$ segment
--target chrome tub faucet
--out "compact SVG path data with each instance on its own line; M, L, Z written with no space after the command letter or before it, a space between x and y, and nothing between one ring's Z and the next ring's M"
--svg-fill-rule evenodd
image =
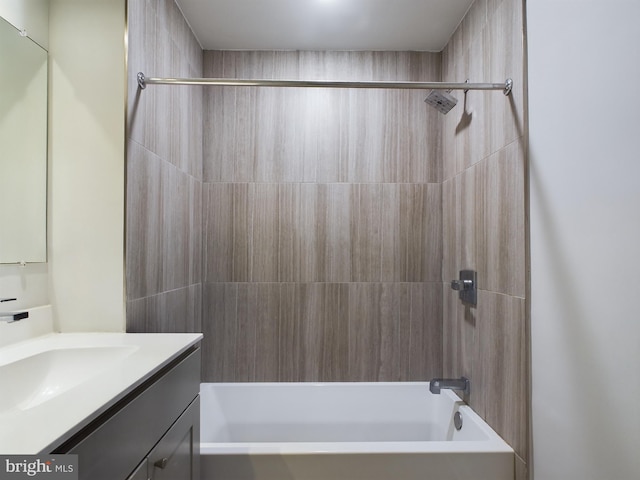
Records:
M463 376L462 378L456 379L434 378L429 383L429 388L431 393L436 394L440 394L442 389L449 389L462 391L465 395L469 395L470 391L470 383L469 379Z

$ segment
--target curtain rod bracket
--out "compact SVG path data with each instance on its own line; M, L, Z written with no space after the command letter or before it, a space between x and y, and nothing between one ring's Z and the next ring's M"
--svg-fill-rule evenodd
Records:
M504 94L505 96L509 96L511 93L513 86L513 81L511 78L507 78L505 83Z

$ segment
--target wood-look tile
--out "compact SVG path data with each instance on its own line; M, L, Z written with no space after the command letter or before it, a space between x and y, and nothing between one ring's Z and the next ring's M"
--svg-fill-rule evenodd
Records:
M146 298L140 298L133 300L127 300L126 305L126 333L147 333L146 316Z
M234 115L235 90L231 88L219 87L208 87L203 93L203 100L205 104L203 127L203 178L205 182L216 182L233 181L234 158L233 153L235 146L234 138L235 134L235 121L229 121L229 115ZM210 56L205 56L205 65L212 61Z
M515 457L515 480L529 480L529 469L527 463L517 455Z
M203 187L202 182L188 175L187 180L188 202L188 220L187 229L189 265L187 281L189 285L198 284L203 281L203 212Z
M407 379L411 381L423 381L442 375L443 369L443 319L442 285L438 282L429 282L427 283L410 283L410 312L409 323L410 327L409 354L409 367Z
M201 303L202 297L200 284L165 292L136 300L127 302L127 332L168 333L201 332Z
M395 184L384 184L382 187L382 202L381 225L382 238L381 241L381 281L388 282L404 281L405 264L403 253L403 238L401 233L402 217L400 214L400 186Z
M526 411L528 382L526 365L527 357L525 318L525 303L524 299L480 291L479 295L478 312L480 336L479 341L482 373L481 386L484 395L485 417L490 425L511 445L519 456L527 458L527 415Z
M349 289L349 381L377 381L379 375L381 331L381 318L380 301L382 285L378 283L350 283Z
M252 220L250 250L251 265L250 282L275 282L279 281L278 268L278 222L279 218L278 207L278 185L257 183L249 186Z
M486 117L487 108L486 103L490 96L495 96L496 92L477 91L471 90L467 92L459 91L452 92L458 99L458 105L449 114L453 113L456 119L454 138L456 143L456 173L460 173L466 168L478 162L487 156L490 152L489 142L487 136L487 126L491 120ZM464 55L457 60L456 69L457 81L463 81L467 79L471 82L482 82L485 76L484 52L486 47L484 43L484 36L479 36L477 40L463 48Z
M404 381L408 380L410 368L411 318L411 285L406 283L382 283L381 287L380 308L380 331L379 354L380 360L377 379L381 381Z
M482 370L480 366L479 332L478 327L479 315L477 309L462 304L458 297L458 293L449 288L449 284L445 283L442 293L443 297L443 373L444 377L456 378L464 375L472 381L471 394L464 398L474 409L479 415L484 416L484 390L482 386Z
M144 91L138 88L137 77L138 72L142 72L148 75L154 71L155 67L153 50L156 38L156 24L155 5L151 2L129 2L128 7L129 30L128 35L128 99L127 136L146 148L151 150L152 144L148 142L155 126L155 119L154 115L155 105L154 99L155 93L151 91Z
M322 345L321 380L326 382L335 381L347 381L348 377L349 357L349 311L348 304L349 292L347 284L341 283L321 283L324 299L322 325Z
M434 281L440 281L442 269L442 197L440 185L434 184L423 185L408 184L400 186L400 213L404 218L404 223L401 227L401 231L405 238L403 246L406 270L403 280L411 282Z
M321 258L319 248L321 230L318 225L318 186L314 184L279 184L278 211L279 216L278 239L278 276L280 282L308 282L321 281L319 273Z
M318 222L317 226L319 263L319 275L320 281L331 282L348 282L351 277L351 231L350 227L351 217L350 202L352 186L347 184L329 184L327 185L318 185L317 218Z
M379 282L381 274L382 233L381 228L382 202L382 186L373 184L355 184L351 190L350 206L351 212L351 281L358 282Z
M497 79L492 81L501 82L508 78L513 80L513 89L511 95L507 97L496 94L490 96L485 114L487 116L489 151L493 153L516 140L524 136L524 97L525 93L524 82L524 45L523 2L513 1L503 1L487 11L488 17L487 27L484 31L485 53L485 77Z
M233 219L233 192L234 188L233 184L217 183L208 183L203 186L203 217L204 224L203 253L205 278L206 282L218 282L231 281L233 277L233 255L234 249L233 234L234 228Z
M169 163L161 162L162 176L162 227L161 234L163 238L162 261L163 266L162 275L162 288L164 292L187 286L189 282L189 273L190 261L189 220L190 216L189 207L188 176Z
M476 201L477 235L477 259L480 288L515 296L524 297L526 276L525 271L525 223L524 184L525 161L519 142L515 142L482 162L478 167Z
M242 281L249 281L249 244L251 228L251 223L249 195L249 186L245 184L205 184L204 215L205 226L204 239L205 278L207 282Z
M383 281L423 282L428 281L441 281L442 261L442 250L441 187L436 184L423 185L407 184L383 185L382 237L382 263Z
M204 335L202 346L202 377L204 382L216 382L235 381L235 376L234 368L235 362L236 314L237 296L237 284L226 283L208 283L203 286L202 321L202 331Z
M236 333L235 342L233 343L235 352L233 367L233 381L240 382L249 382L254 381L255 377L256 359L255 354L257 341L256 322L254 317L256 296L256 284L248 283L239 283L237 287L236 314Z
M348 182L356 183L382 182L384 178L384 163L385 143L387 131L386 122L387 114L385 96L385 91L377 90L372 91L355 89L349 91L348 109L349 113L348 122L349 137L348 154Z
M127 156L127 212L126 255L127 299L132 300L159 293L162 287L163 257L163 236L159 234L163 228L162 161L157 157L134 141L129 141Z
M299 290L301 284L289 282L280 283L280 313L278 317L278 351L278 369L277 373L278 381L285 382L294 382L303 381L304 361L303 350L301 306Z
M255 358L255 372L252 381L263 382L275 382L279 380L279 323L281 296L279 283L258 283L252 285L251 291L253 297L250 302L249 317L255 324L255 334L256 338L254 354Z
M300 312L301 332L301 359L300 372L302 381L321 381L323 368L323 354L324 324L323 320L325 303L324 298L324 284L314 283L301 283L296 285L296 300Z
M228 95L234 94L230 109L225 103L226 116L221 122L233 123L233 144L229 146L230 137L224 137L220 139L223 146L228 145L229 149L222 161L226 163L232 162L232 182L254 182L257 178L257 164L259 155L257 153L257 134L260 125L259 121L261 113L256 106L258 92L257 88L232 87L233 91L224 92ZM224 99L230 103L231 99ZM225 131L225 135L230 132Z
M443 281L446 283L457 278L460 265L457 257L459 236L458 232L460 205L458 192L460 183L458 179L454 178L445 181L442 185L442 209L443 249L442 255L443 265Z

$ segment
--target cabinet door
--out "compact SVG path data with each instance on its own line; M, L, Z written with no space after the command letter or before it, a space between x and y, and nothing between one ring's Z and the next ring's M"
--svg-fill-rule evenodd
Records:
M128 480L148 480L147 470L148 466L148 460L146 457L145 459L127 479Z
M148 457L149 479L154 480L200 480L200 456L199 397L196 398L162 438L150 453Z

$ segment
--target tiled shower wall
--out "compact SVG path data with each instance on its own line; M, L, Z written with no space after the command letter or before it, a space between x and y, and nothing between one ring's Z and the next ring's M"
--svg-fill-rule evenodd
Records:
M425 380L442 371L442 245L440 136L439 117L423 103L424 92L376 90L278 89L208 87L205 93L204 171L204 261L203 330L206 337L204 375L206 381L362 381ZM207 77L286 79L405 80L426 81L440 76L440 54L384 52L233 52L205 51L204 72Z
M529 381L528 366L528 317L526 311L526 281L525 193L526 158L523 0L476 0L464 20L443 52L443 81L502 82L509 76L514 82L513 92L508 98L497 92L458 92L459 105L445 117L443 129L443 227L444 235L443 278L445 282L457 277L458 270L469 268L478 271L478 308L464 307L457 298L457 293L445 287L443 294L444 375L455 377L464 375L472 379L472 391L467 401L516 451L517 479L527 478L528 452L528 430L527 409Z
M435 375L470 376L473 388L468 401L516 450L518 478L526 478L528 459L527 403L528 395L528 330L526 309L525 224L525 133L522 0L477 0L442 55L404 53L206 52L204 64L201 51L172 0L131 0L129 4L129 115L127 201L127 322L129 331L205 331L204 381L301 380L425 380ZM453 92L461 101L446 117L424 107L424 92L209 88L153 86L140 93L134 81L138 70L153 76L220 76L256 78L309 78L502 81L511 76L515 86L511 98L496 92ZM464 308L447 285L463 267L479 271L479 301L477 309Z
M149 76L173 76L202 77L202 51L180 11L172 0L130 0L128 4L128 21L129 25L127 175L126 233L127 332L201 332L202 277L202 90L198 88L154 86L142 91L137 88L136 75L139 70Z

